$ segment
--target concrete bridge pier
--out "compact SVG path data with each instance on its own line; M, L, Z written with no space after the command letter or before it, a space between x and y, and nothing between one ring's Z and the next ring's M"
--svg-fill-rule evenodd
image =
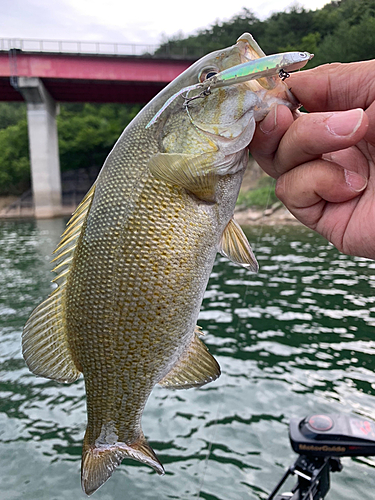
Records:
M39 78L35 77L18 77L18 88L27 104L28 131L31 168L32 188L36 218L48 218L61 215L62 211L62 195L56 118L57 110L57 104L48 92Z

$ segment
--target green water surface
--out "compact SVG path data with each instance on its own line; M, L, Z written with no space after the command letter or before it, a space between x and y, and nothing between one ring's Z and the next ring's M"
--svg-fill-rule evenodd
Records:
M127 499L184 499L228 500L265 499L285 470L296 459L288 440L288 422L291 417L303 417L310 413L349 413L375 420L375 345L374 336L375 314L375 262L342 255L321 238L304 228L258 228L247 231L260 264L260 274L253 275L218 256L205 296L199 322L207 334L205 341L221 365L222 375L219 380L200 389L173 392L156 386L145 410L143 420L144 432L168 472L161 478L149 468L134 461L124 461L111 478L93 497L98 500ZM67 386L36 377L28 371L22 358L20 343L22 328L30 312L52 290L49 258L63 230L65 220L0 222L0 500L72 500L86 498L80 488L80 465L81 443L85 428L85 397L83 379ZM375 493L375 460L371 458L344 458L344 471L332 475L332 486L326 500L373 500Z

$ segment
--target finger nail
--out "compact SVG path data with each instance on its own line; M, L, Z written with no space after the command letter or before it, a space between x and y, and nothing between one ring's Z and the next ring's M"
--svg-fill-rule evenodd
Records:
M360 192L364 190L366 188L368 180L366 178L359 174L355 172L344 169L345 180L347 185L354 191L356 192Z
M353 135L362 123L364 111L361 109L354 109L349 111L334 113L327 119L326 124L327 128L333 135L342 136L348 136Z
M276 105L272 107L270 111L261 123L260 128L263 133L268 134L272 132L275 129L277 121L277 105Z

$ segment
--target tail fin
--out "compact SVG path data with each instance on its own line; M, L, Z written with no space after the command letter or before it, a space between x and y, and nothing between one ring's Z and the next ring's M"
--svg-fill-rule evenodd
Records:
M129 445L122 442L118 442L112 445L101 445L97 447L88 444L84 441L82 458L81 475L81 482L83 491L89 496L91 495L110 478L114 470L121 462L125 458L132 458L148 465L152 467L158 474L163 475L165 472L162 465L143 435L137 441Z

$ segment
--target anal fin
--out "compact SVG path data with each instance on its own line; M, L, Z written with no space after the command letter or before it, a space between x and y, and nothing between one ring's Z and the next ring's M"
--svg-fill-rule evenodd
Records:
M81 473L81 483L83 491L89 496L91 495L110 478L113 472L121 463L124 458L131 458L150 466L160 475L164 475L165 471L162 465L158 459L142 433L137 441L129 445L123 442L119 442L109 445L101 445L97 446L91 445L86 442L86 434L83 447Z
M201 386L217 379L220 375L220 368L216 360L209 352L206 346L199 338L197 334L197 326L192 341L187 350L171 370L159 383L162 387L173 389L186 389Z
M232 218L227 225L223 233L220 244L219 252L233 262L253 272L258 272L259 268L258 264L250 245L246 237L238 223Z
M201 155L197 155L158 153L150 158L149 163L150 171L155 178L176 186L182 187L194 194L198 198L204 201L211 202L215 202L215 198L218 176L214 167L215 155L212 153L206 153Z

